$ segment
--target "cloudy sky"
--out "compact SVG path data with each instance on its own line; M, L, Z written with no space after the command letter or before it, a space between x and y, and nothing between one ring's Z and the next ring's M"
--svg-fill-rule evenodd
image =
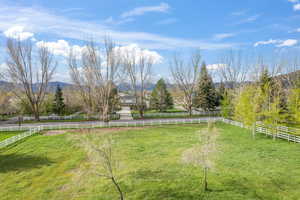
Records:
M209 0L184 0L161 1L153 0L86 0L82 1L66 0L53 0L49 1L37 0L0 0L0 67L6 61L5 44L6 38L19 38L23 40L30 39L36 46L47 45L55 55L59 57L60 63L56 79L66 80L67 69L64 64L64 58L71 48L80 51L85 41L91 38L97 41L101 41L105 35L110 35L115 41L123 46L140 50L155 56L158 61L155 67L156 76L167 76L169 59L174 52L190 52L195 49L201 49L204 60L214 68L218 62L218 55L229 49L240 49L244 51L254 51L270 52L278 49L299 48L300 44L300 0Z

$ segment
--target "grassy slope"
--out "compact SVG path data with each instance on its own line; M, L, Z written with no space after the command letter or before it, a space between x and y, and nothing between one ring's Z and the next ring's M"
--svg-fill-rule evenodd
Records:
M215 170L209 173L209 186L211 191L201 196L201 182L202 170L185 164L181 160L182 152L194 145L197 138L195 132L200 129L198 125L167 126L152 128L130 130L114 133L116 144L116 150L120 153L122 170L120 176L121 187L126 191L127 199L202 199L228 199L232 200L239 199L267 199L271 200L282 199L299 199L300 193L300 151L299 144L290 144L284 141L273 141L262 136L258 136L257 140L252 140L249 131L227 125L218 125L221 133L218 140L220 150ZM90 170L89 165L82 150L74 145L75 140L71 139L73 135L58 135L56 136L37 136L29 138L24 142L0 154L0 187L1 199L108 199L106 200L117 199L117 194L108 181L93 175Z
M4 140L11 137L16 135L22 133L22 131L11 131L7 132L0 132L0 141Z

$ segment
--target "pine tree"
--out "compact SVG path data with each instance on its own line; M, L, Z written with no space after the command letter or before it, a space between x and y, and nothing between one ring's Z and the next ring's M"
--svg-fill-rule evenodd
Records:
M229 90L227 88L224 92L223 96L222 94L222 99L220 101L221 109L221 113L222 117L230 119L232 117L233 113L233 111L234 107L232 103L233 96Z
M56 93L55 91L55 96L52 107L53 113L60 115L64 114L65 108L64 100L62 90L60 86L58 85L57 84Z
M212 79L207 70L206 65L207 64L203 63L201 69L200 75L198 83L198 88L197 88L194 100L194 103L196 107L201 108L206 111L213 110L216 108L217 104L217 95L215 87Z
M218 86L217 93L216 106L220 106L222 103L222 102L227 94L226 95L227 91L226 92L225 84L222 82L221 81L219 88Z
M167 89L166 85L163 79L160 79L156 84L156 85L152 92L150 100L150 107L154 109L158 110L161 112L165 111L173 107L173 99L171 95Z

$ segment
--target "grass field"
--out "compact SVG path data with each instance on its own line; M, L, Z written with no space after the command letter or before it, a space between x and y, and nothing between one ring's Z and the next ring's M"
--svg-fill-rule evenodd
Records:
M158 115L154 116L144 116L143 119L174 119L179 118L177 119L184 118L192 118L207 117L217 117L220 115L216 115L212 114L213 115L191 115L193 116L187 115L176 115L178 116L170 115L162 116ZM133 119L140 119L142 118L136 115L135 116L134 114Z
M22 133L22 131L11 131L7 132L0 132L0 141L4 140L8 138L16 135Z
M115 142L114 149L118 154L121 170L118 178L128 200L146 199L151 200L191 199L228 200L252 200L256 199L271 200L298 200L300 196L300 145L279 140L274 141L260 134L254 141L248 130L219 123L217 127L220 133L217 140L218 146L218 153L216 154L215 167L208 175L209 191L203 194L201 185L203 173L201 168L187 164L182 161L183 153L197 143L198 136L197 131L205 125L180 125L140 128L102 129L90 130L95 140L103 137L104 133L111 134ZM0 153L0 188L1 200L22 199L30 200L43 199L63 200L68 199L109 200L118 199L117 193L108 180L94 175L89 161L84 150L80 147L80 143L78 139L87 133L78 130L66 134L49 136L39 135L27 139L16 146L6 149Z
M172 109L168 109L162 113L175 113L182 112L186 112L185 110L173 108ZM147 110L146 109L145 114L152 113L159 113L159 112L158 110L150 109L152 110ZM131 113L135 114L139 114L139 111L137 110L131 110Z

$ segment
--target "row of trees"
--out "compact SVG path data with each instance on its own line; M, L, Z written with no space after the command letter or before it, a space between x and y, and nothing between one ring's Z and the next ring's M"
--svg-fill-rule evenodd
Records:
M299 119L298 106L299 88L295 83L295 76L282 76L275 78L279 73L284 74L289 71L294 71L298 64L298 59L292 64L282 60L274 60L273 68L267 66L259 56L256 62L250 62L239 53L230 52L220 60L221 65L217 68L220 81L225 83L216 88L205 64L202 60L199 52L196 52L187 60L176 53L170 63L171 74L174 82L173 94L178 93L172 98L163 80L159 81L151 95L150 106L155 109L162 111L172 107L174 103L181 104L191 115L194 108L200 108L206 111L214 110L222 101L222 112L224 116L233 117L243 120L275 120L268 116L275 116L277 112L279 117L287 116L291 119ZM65 96L66 105L71 104L74 99L78 99L82 108L89 115L99 112L99 118L105 121L109 121L109 114L115 111L118 104L117 85L126 83L129 90L134 94L136 104L135 106L142 118L146 108L146 86L151 82L152 69L155 59L142 51L137 51L130 49L123 49L115 44L111 39L106 38L102 46L98 46L93 42L87 43L79 56L71 51L67 61L70 71L70 76L77 93L71 97ZM8 68L6 76L14 88L10 90L13 95L34 114L35 118L39 121L39 115L49 93L47 89L55 71L57 64L51 52L45 46L34 50L30 41L21 41L11 39L7 40L7 51L8 55L7 64ZM56 107L55 113L61 114L64 106L60 98L55 96L56 102L52 103L52 107ZM255 116L249 115L245 116L242 110L246 108L255 112ZM258 106L258 108L248 108L249 105ZM241 102L248 101L252 96L250 104ZM286 66L292 66L289 70ZM254 69L251 73L248 69ZM264 70L272 68L271 71ZM258 110L264 114L259 114Z
M286 60L282 58L273 60L266 65L261 58L255 64L250 67L253 71L248 71L247 75L240 81L235 80L234 83L235 83L234 87L227 87L223 94L221 103L222 105L222 115L227 118L231 118L240 121L249 126L255 127L255 123L258 121L274 126L284 123L300 123L299 114L300 116L300 74L298 70L298 59L290 59ZM240 66L245 68L245 64ZM238 74L241 71L237 71Z
M96 46L94 42L87 43L80 55L76 54L71 51L67 60L70 71L70 76L72 81L76 88L85 111L90 115L93 113L99 113L99 118L105 121L109 121L109 114L115 110L117 98L117 90L116 86L122 82L127 82L136 99L136 105L142 117L145 109L144 105L145 101L145 86L150 82L152 66L155 62L154 58L142 51L128 50L121 49L109 38L105 38L103 47ZM14 96L25 105L27 105L30 110L38 121L42 106L48 93L48 85L54 74L57 64L52 54L47 47L40 47L34 50L31 41L24 41L9 39L7 42L7 48L8 58L6 63L8 67L7 74L8 79L12 84ZM60 97L56 97L55 107L57 108L56 113L60 113L63 105L59 105L61 102Z
M188 61L186 61L178 55L175 55L171 64L171 73L176 86L179 91L181 95L179 100L183 106L191 115L194 108L200 108L206 111L216 110L214 109L219 105L222 95L223 90L219 86L219 91L216 89L211 76L208 72L205 62L201 63L201 56L199 52L195 52Z
M271 77L266 68L261 74L260 79L257 81L245 84L238 89L239 90L236 94L227 94L224 99L223 103L224 115L232 115L236 120L243 121L246 125L251 126L258 121L262 121L267 124L273 125L277 125L280 123L300 123L300 117L299 119L300 109L300 88L298 84L288 88L284 87L284 81L279 77ZM229 101L230 98L233 101ZM233 91L229 92L233 93Z

